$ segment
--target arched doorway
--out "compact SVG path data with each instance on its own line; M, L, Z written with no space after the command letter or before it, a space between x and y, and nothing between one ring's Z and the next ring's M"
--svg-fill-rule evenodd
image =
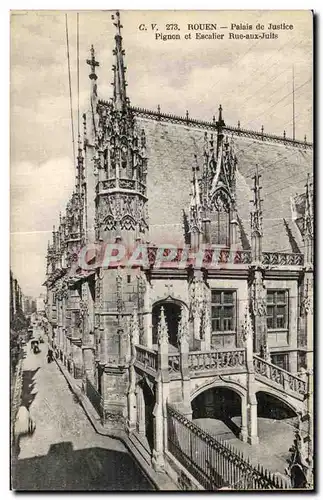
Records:
M241 398L239 394L230 388L222 387L217 387L208 389L197 396L192 402L192 416L193 420L197 420L199 425L215 435L223 435L227 433L228 437L233 435L237 437L240 435L241 427Z
M169 339L169 343L176 348L178 348L178 328L180 320L181 314L181 308L180 304L174 301L169 300L165 300L157 303L153 306L152 311L152 343L156 345L158 341L157 337L158 325L160 317L161 310L162 306L164 309L165 317L168 328Z
M257 403L257 422L259 441L263 446L271 450L275 456L286 462L290 456L290 449L294 441L295 431L298 424L298 418L296 412L287 404L281 399L264 391L260 391L256 393Z
M265 418L275 420L295 419L297 416L296 412L286 403L280 399L264 391L260 391L256 393L257 401L257 410L258 418Z

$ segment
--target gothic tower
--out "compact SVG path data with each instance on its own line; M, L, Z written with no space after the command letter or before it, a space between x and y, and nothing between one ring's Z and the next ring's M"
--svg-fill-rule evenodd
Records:
M141 241L147 240L148 223L146 186L147 168L145 132L138 128L127 96L124 57L125 53L122 47L121 25L118 11L113 17L116 30L115 39L113 74L113 97L107 102L98 99L95 68L99 65L95 60L93 47L91 51L91 58L87 63L92 67L90 77L92 84L91 96L90 131L87 146L88 163L93 169L92 183L94 194L94 217L90 215L89 225L93 228L92 240L99 244L100 248L105 249L109 244L120 245L121 254L129 252ZM120 265L111 267L106 259L102 266L96 270L95 300L95 346L96 372L95 377L97 386L103 397L107 414L111 416L111 420L121 425L126 415L126 394L128 381L129 333L129 319L135 306L139 311L142 303L142 281L139 271ZM142 320L141 314L139 318L140 324ZM88 172L89 179L92 174Z

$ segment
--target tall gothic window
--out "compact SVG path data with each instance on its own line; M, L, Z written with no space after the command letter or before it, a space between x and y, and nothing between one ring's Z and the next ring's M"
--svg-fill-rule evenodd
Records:
M267 290L267 326L268 330L288 329L288 290Z

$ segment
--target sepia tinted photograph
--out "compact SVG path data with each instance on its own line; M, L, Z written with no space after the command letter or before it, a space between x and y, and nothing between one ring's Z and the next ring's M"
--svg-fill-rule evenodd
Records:
M17 491L132 491L314 491L314 304L313 13L308 10L28 10L12 10L10 16L10 431L11 489Z

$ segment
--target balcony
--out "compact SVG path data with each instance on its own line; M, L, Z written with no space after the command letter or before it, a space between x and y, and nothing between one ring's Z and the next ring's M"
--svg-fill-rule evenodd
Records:
M246 366L245 349L234 349L230 350L225 350L221 351L217 350L203 351L192 351L188 353L188 368L191 378L198 377L206 372L224 374L237 373L246 371ZM155 376L159 368L158 363L158 352L141 345L136 345L136 358L135 365L143 371ZM181 378L181 357L180 353L175 353L169 352L168 357L168 368L170 380L175 380Z

